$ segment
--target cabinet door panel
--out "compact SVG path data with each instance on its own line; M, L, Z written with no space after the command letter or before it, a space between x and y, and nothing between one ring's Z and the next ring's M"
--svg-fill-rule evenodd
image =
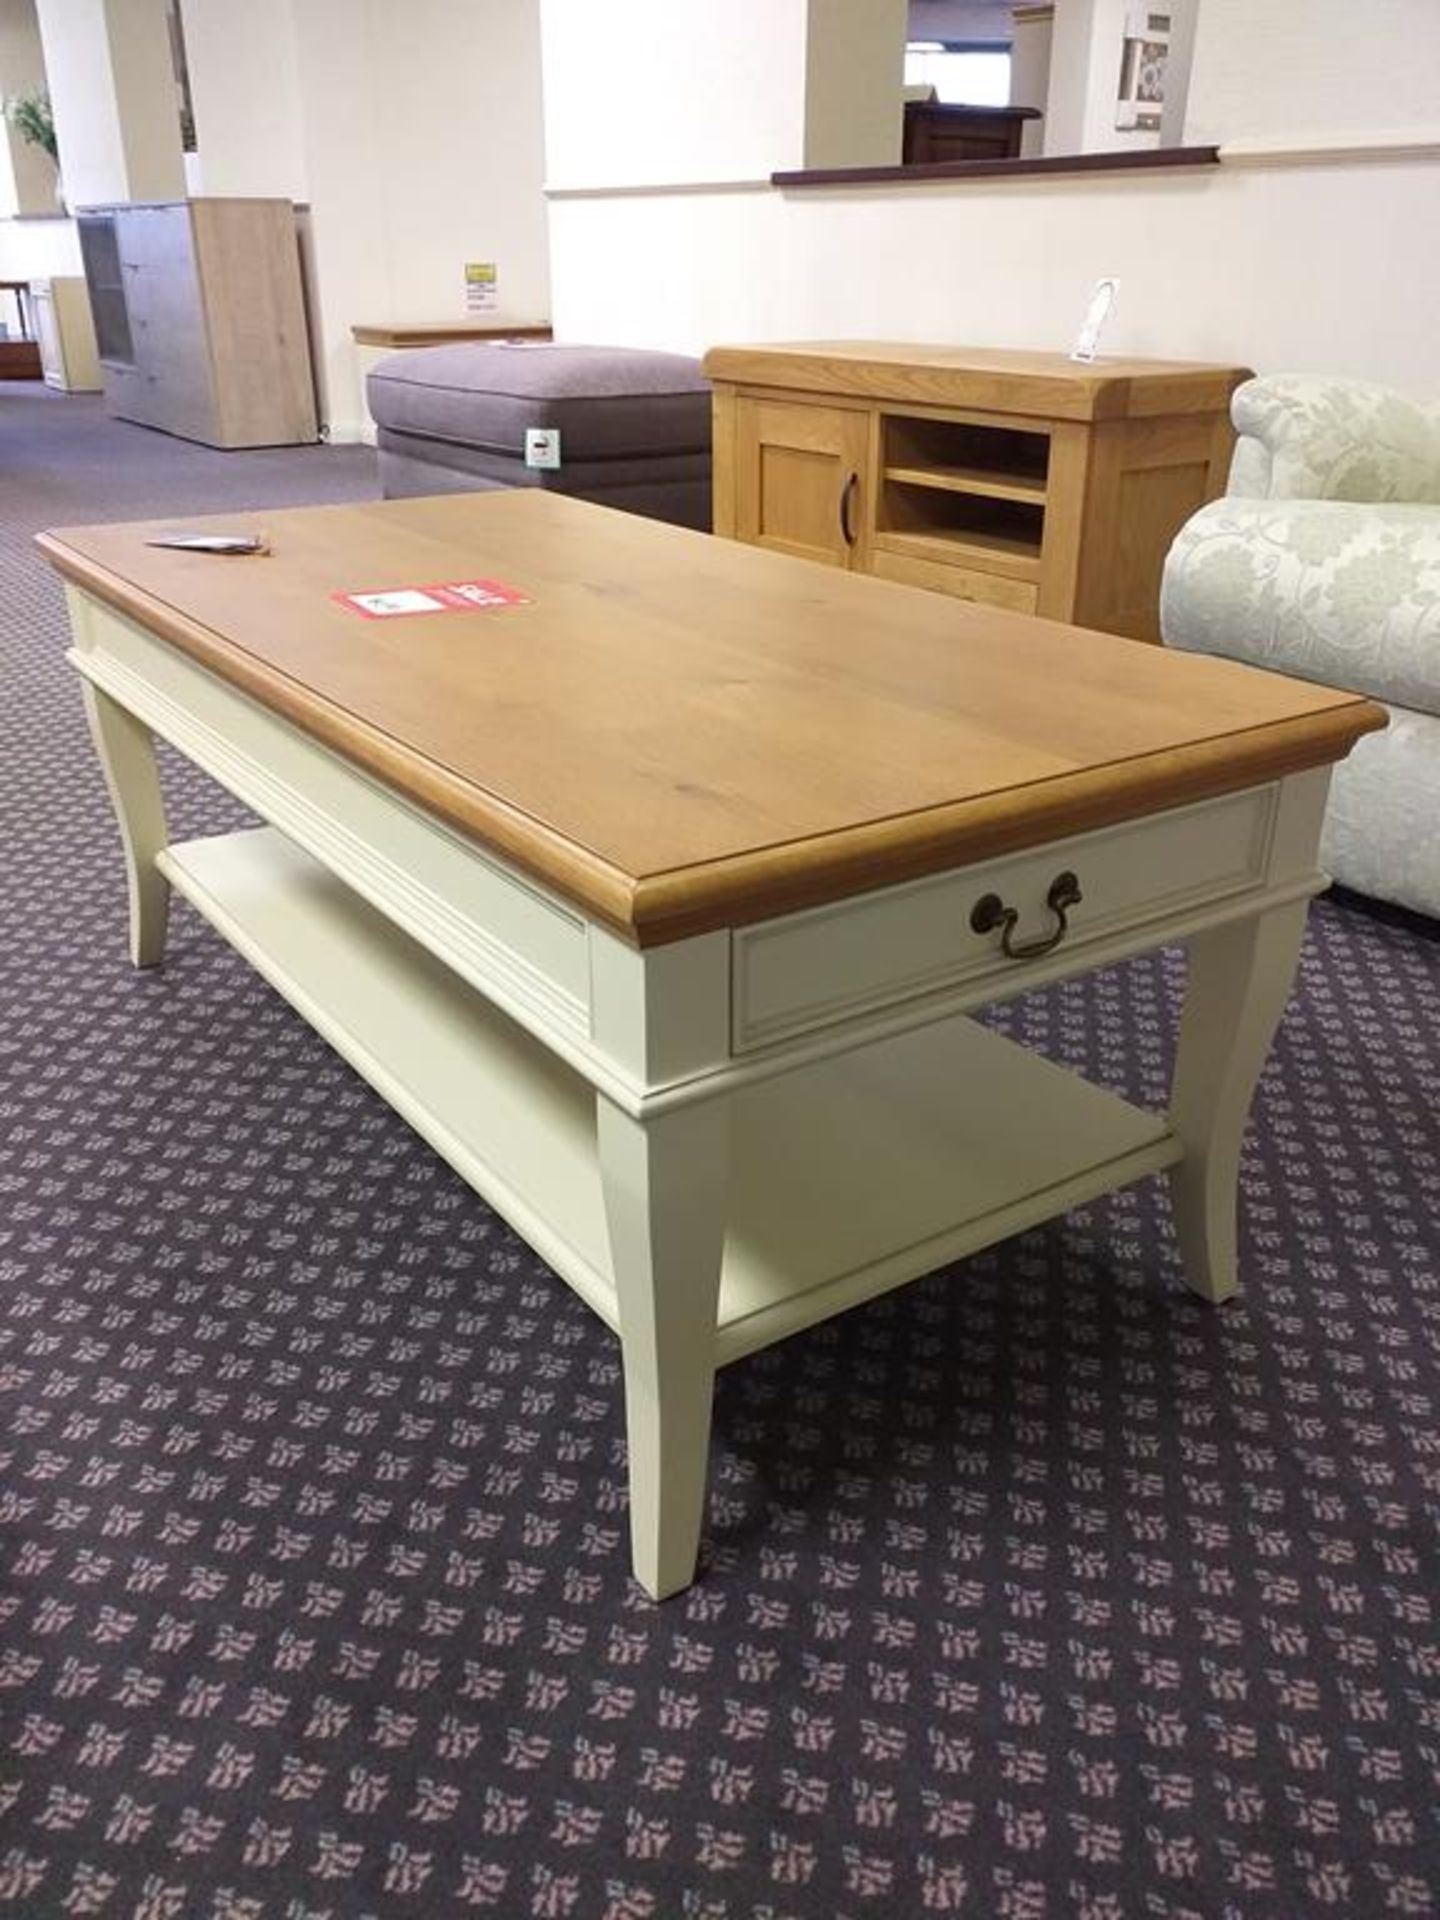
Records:
M215 414L206 319L196 269L187 204L126 207L119 216L122 265L126 275L137 369L146 385L143 417L146 423L191 438L214 440Z
M866 482L871 422L865 410L742 397L737 402L735 430L735 535L743 541L842 567L857 565L867 520Z

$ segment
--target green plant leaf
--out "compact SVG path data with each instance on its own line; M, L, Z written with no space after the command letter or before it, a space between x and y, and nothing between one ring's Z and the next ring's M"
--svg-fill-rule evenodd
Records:
M43 90L7 98L4 104L5 117L26 142L40 147L58 164L58 152L51 101L47 92Z

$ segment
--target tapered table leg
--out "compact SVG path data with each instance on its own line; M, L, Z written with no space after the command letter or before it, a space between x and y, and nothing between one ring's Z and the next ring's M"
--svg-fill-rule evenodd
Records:
M1238 1178L1241 1145L1254 1088L1291 989L1306 922L1307 899L1195 936L1189 943L1189 976L1172 1091L1170 1118L1185 1155L1169 1174L1178 1241L1189 1286L1216 1303L1235 1292Z
M625 1383L633 1562L636 1579L656 1600L678 1591L692 1581L705 1502L714 1371L717 1309L729 1180L729 1110L724 1100L691 1106L640 1123L597 1095L599 1159L617 1294Z
M93 741L105 777L122 838L128 883L130 952L133 965L142 968L158 964L162 960L167 930L170 888L154 861L167 842L166 822L152 736L145 724L89 681L82 687Z

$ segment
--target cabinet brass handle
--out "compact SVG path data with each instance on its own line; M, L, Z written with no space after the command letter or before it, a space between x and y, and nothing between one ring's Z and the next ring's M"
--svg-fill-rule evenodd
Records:
M998 893L987 893L976 903L969 918L973 932L984 934L1000 928L1002 950L1006 957L1019 960L1040 957L1056 949L1068 931L1067 912L1083 899L1076 873L1065 869L1053 879L1046 896L1046 905L1056 918L1056 925L1050 933L1024 944L1013 941L1013 933L1019 918L1018 910L1005 905Z
M844 542L849 548L854 546L856 537L852 521L852 507L859 483L858 473L852 471L848 476L841 493L839 506L840 528Z

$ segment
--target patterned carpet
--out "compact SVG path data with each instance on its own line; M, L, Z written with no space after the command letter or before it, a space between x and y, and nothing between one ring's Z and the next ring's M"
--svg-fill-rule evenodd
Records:
M67 667L60 594L27 542L37 525L373 494L372 457L361 448L219 455L106 421L94 402L0 389L0 1528L0 1913L140 1920L435 1920L482 1911L510 1920L843 1920L940 1914L991 1920L1275 1920L1440 1913L1440 1367L1440 946L1434 926L1342 899L1317 903L1297 993L1264 1076L1244 1161L1243 1300L1216 1312L1181 1291L1162 1187L1151 1181L732 1367L720 1378L703 1578L660 1608L629 1582L620 1383L614 1340L520 1242L184 908L163 972L128 970L118 849ZM1161 1100L1183 960L1169 953L1007 1007L995 1024L1139 1098ZM226 824L232 803L174 767L173 825L184 834Z

